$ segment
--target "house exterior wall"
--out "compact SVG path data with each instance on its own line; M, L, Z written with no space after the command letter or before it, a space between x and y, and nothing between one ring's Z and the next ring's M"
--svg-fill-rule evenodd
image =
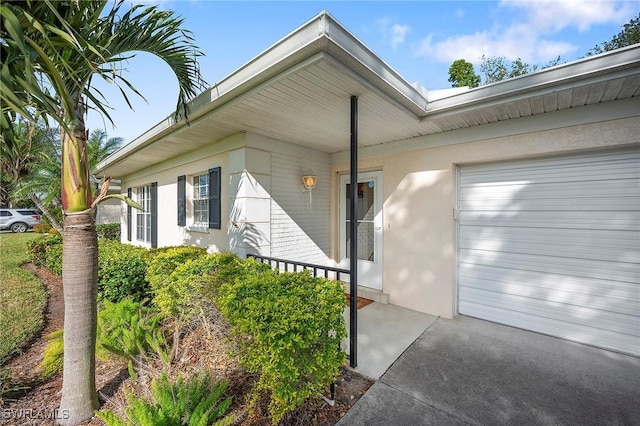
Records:
M181 155L172 159L141 170L133 174L122 178L122 191L125 196L128 188L133 188L134 200L136 187L150 184L154 182L158 182L158 247L178 245L196 246L206 248L211 252L230 251L230 242L228 234L230 211L230 203L222 201L221 214L222 218L221 229L199 229L191 227L193 214L192 209L191 177L197 175L206 173L210 168L221 166L221 200L228 200L230 191L230 153L245 144L245 134L238 134L195 151ZM177 226L177 177L181 175L187 175L187 227ZM148 247L150 245L136 240L135 225L136 218L135 209L132 211L132 242L127 241L127 226L126 209L123 215L121 240L125 243Z
M330 167L328 154L281 141L270 139L260 135L249 133L247 141L248 145L258 147L269 152L270 178L270 213L271 223L270 232L271 240L269 256L324 265L334 265L330 257L330 213L331 209L330 188ZM311 194L303 190L302 176L311 171L318 177L316 185Z
M329 257L330 247L330 167L328 154L248 132L237 135L227 140L215 142L204 148L142 170L122 179L122 192L126 195L127 188L134 188L158 182L158 246L191 245L207 248L210 252L233 251L243 258L249 253L334 266ZM210 167L222 167L221 204L222 225L220 230L192 227L191 181L192 176L206 173ZM181 175L187 175L187 227L177 226L177 177ZM310 170L319 177L310 202L309 193L303 190L301 177ZM150 245L136 240L135 227L136 215L134 209L132 216L132 244L143 246ZM126 207L123 214L122 241L127 242Z
M158 246L177 245L196 245L214 251L233 251L242 256L249 253L320 264L335 265L339 257L339 176L348 172L349 164L344 153L331 155L315 150L248 132L234 136L145 169L123 178L122 191L158 181ZM636 115L630 118L614 118L619 104L565 111L487 125L367 147L360 150L360 171L383 171L383 292L389 296L390 303L419 311L450 318L456 314L456 273L457 233L454 212L456 206L457 170L459 165L571 153L640 143L640 121ZM189 177L218 166L222 167L222 228L196 230L177 226L177 176L185 174ZM310 202L309 193L303 191L301 177L310 170L319 177ZM131 244L146 245L135 241L135 210ZM126 243L126 213L121 237ZM600 112L607 119L595 120ZM187 218L192 206L187 201Z
M242 147L230 152L230 171L229 194L227 198L229 225L229 241L230 249L241 257L245 257L247 253L266 255L270 254L271 234L270 196L271 186L271 175L270 152L246 147Z
M450 318L456 314L456 268L457 236L454 212L456 205L456 178L458 165L568 153L640 143L640 121L637 117L584 124L562 128L545 128L554 118L550 113L546 120L539 121L539 128L525 133L517 133L518 128L529 128L526 118L521 120L523 127L514 126L515 131L505 136L499 124L474 127L476 141L448 145L446 139L455 140L458 132L430 137L421 137L389 144L386 148L361 149L360 170L383 170L383 223L384 235L383 292L388 294L390 303L419 311ZM349 165L339 158L332 166L333 173L345 173ZM336 255L338 238L335 224L331 250ZM338 196L334 190L333 224L337 215ZM397 152L389 155L378 155L383 150ZM428 147L437 143L441 146Z

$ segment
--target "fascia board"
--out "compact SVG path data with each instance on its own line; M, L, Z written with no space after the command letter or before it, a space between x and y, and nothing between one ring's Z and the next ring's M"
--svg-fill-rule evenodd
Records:
M640 45L635 45L569 63L560 65L532 73L473 89L466 92L430 102L427 108L427 114L421 119L423 121L442 116L448 113L459 113L481 107L508 102L530 97L551 91L557 91L572 87L578 82L586 84L600 82L627 75L637 74L640 67Z

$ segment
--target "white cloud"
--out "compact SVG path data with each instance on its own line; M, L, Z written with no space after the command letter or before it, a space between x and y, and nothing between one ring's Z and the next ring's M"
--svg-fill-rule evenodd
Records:
M552 32L559 31L568 27L575 27L580 31L586 31L593 25L608 23L622 23L632 10L634 5L630 2L617 2L609 0L604 1L584 0L564 0L560 1L546 0L536 1L502 0L501 6L523 12L529 25L539 31Z
M459 7L459 8L456 9L455 14L456 18L460 19L464 18L465 14L465 13L464 9L463 9Z
M429 35L422 39L419 44L417 49L415 51L415 56L421 57L422 56L430 56L433 52L433 44L432 42L433 38L433 34L429 34Z
M489 56L503 56L510 60L518 58L534 64L543 64L560 56L565 56L577 52L578 46L558 38L558 32L568 28L574 28L579 31L586 31L593 25L608 23L623 23L633 11L633 2L623 2L584 0L536 1L502 0L495 12L494 21L487 24L491 29L450 37L437 41L433 41L433 34L424 38L415 52L416 56L428 56L442 63L450 63L457 59L463 58L475 63L480 63L479 59L483 54Z
M394 24L391 28L392 37L391 38L391 44L393 49L395 50L399 44L403 43L407 34L411 31L411 28L407 25Z
M409 25L393 23L392 25L390 18L384 18L377 21L379 30L382 35L387 41L391 46L393 50L396 50L399 45L405 42L406 36L411 32L411 28Z

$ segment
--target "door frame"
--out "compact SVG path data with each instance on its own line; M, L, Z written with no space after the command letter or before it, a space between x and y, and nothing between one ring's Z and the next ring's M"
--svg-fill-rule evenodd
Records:
M374 231L374 261L358 260L358 285L382 291L383 259L382 261L383 249L383 211L382 207L383 189L383 171L378 171L362 172L358 173L358 184L362 181L374 181L374 203L373 205L375 213L373 221ZM350 177L347 173L339 176L339 192L338 190L339 206L338 224L339 242L338 252L339 260L339 267L347 269L350 267L348 253L346 253L346 242L347 238L346 231L346 187L350 182Z

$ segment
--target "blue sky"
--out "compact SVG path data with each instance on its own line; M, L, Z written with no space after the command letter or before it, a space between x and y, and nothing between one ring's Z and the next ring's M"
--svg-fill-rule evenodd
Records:
M142 3L174 11L185 19L184 27L193 32L196 42L205 55L200 61L202 75L209 85L213 85L325 9L361 41L411 83L418 81L429 90L448 88L448 68L454 60L462 58L474 63L478 74L481 55L503 56L509 59L521 58L526 62L542 65L560 55L567 62L583 57L593 46L607 40L621 31L621 27L640 12L640 1L582 0L478 1L262 1L258 2L240 1L169 0L165 1L146 1ZM110 136L120 136L129 142L172 113L177 99L177 84L169 69L159 59L147 54L139 54L126 64L125 77L146 97L146 102L134 95L130 96L135 111L130 110L116 89L99 85L113 110L111 114L116 128L91 111L87 123L88 129L105 128Z

